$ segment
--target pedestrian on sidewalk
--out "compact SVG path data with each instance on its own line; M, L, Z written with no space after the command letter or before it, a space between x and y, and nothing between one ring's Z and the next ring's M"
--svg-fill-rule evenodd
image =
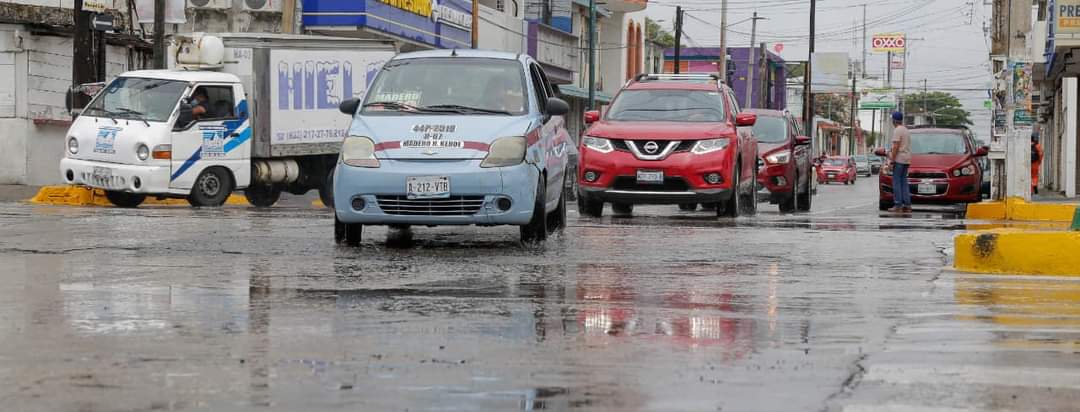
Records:
M904 114L898 111L892 114L894 129L888 158L892 172L892 179L894 199L894 207L888 210L894 213L911 213L912 202L908 176L912 156L911 149L911 136L909 131L903 124Z
M1039 141L1039 134L1037 131L1032 133L1031 138L1031 185L1033 194L1038 194L1039 175L1044 154L1043 149Z

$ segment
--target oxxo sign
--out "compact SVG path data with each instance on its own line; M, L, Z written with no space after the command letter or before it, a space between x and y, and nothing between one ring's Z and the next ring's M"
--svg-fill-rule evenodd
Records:
M873 35L872 40L872 47L874 52L903 52L906 44L904 33L882 33Z

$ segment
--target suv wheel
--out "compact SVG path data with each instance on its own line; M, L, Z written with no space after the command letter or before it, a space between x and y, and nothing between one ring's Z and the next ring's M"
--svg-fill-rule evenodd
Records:
M739 192L740 180L740 173L741 165L737 163L732 175L732 193L728 200L720 203L716 209L718 217L728 217L735 218L739 216L740 210L741 196Z

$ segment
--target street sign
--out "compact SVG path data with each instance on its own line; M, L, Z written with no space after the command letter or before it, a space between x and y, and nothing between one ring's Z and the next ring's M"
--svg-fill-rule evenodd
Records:
M95 31L113 31L115 26L114 25L114 20L113 16L106 14L94 14L92 20L92 26Z
M903 56L894 56L892 61L890 63L890 67L895 70L901 70L905 68L905 62L902 57Z
M902 52L905 50L906 42L904 33L879 33L873 35L871 44L874 52Z
M96 13L105 13L108 9L113 8L113 0L84 0L82 4L82 11Z

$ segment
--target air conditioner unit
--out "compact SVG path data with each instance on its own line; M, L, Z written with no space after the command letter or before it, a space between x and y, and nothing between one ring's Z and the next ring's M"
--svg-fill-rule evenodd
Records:
M230 9L232 6L232 0L187 0L189 7L197 9Z
M281 12L281 0L236 0L238 1L242 1L243 9L247 11L268 12Z

